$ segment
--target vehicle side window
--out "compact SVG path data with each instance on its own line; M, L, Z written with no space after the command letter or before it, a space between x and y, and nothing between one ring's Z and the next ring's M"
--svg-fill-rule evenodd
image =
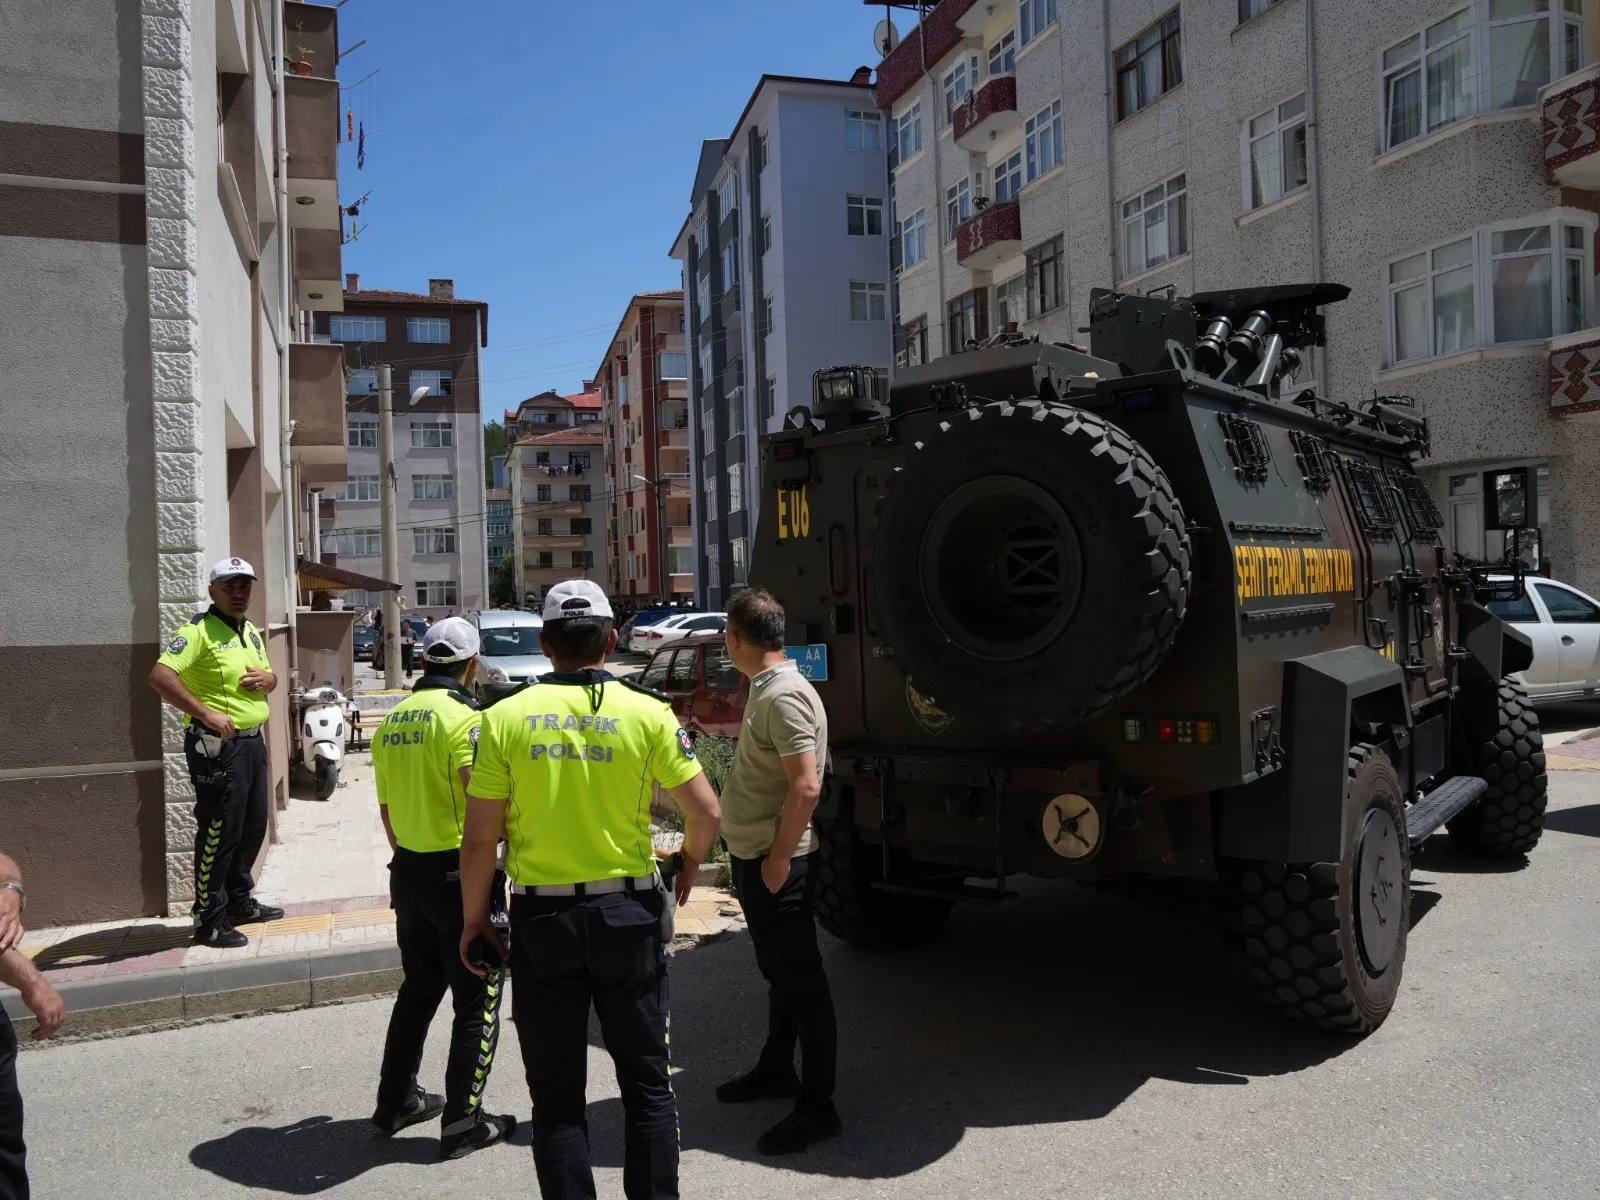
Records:
M1548 584L1534 584L1554 623L1600 623L1600 608L1585 598L1564 588Z
M725 642L704 646L706 687L721 690L732 690L738 688L739 674L728 655Z
M692 691L698 685L698 649L687 649L677 651L670 671L666 691Z
M671 654L658 652L649 662L641 676L641 682L644 686L660 690L664 689L666 681Z
M1523 596L1516 600L1497 600L1489 602L1486 607L1499 618L1513 623L1539 623L1539 617L1534 607L1531 597L1525 592Z
M686 624L684 628L694 631L698 631L714 629L719 627L719 618L714 616L698 618Z

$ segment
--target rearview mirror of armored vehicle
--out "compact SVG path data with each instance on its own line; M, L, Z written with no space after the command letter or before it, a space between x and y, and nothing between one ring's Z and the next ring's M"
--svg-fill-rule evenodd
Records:
M884 398L879 395L878 376L872 368L857 366L837 366L814 372L812 417L834 426L854 424L884 416L886 409Z
M1504 544L1505 560L1508 565L1515 565L1528 572L1538 572L1542 565L1542 531L1539 527L1511 528L1504 531Z

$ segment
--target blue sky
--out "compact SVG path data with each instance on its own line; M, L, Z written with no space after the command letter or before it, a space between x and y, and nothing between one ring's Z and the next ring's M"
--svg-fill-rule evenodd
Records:
M361 273L363 287L425 290L428 277L452 277L458 294L490 304L490 343L484 360L486 420L547 387L574 392L594 369L632 293L679 286L678 268L666 255L686 211L701 140L727 136L762 73L845 78L859 65L876 65L870 34L885 10L854 0L610 0L469 0L455 5L405 0L348 0L339 11L342 46L367 42L339 64L341 82L350 86L378 68L376 79L346 92L346 104L368 131L364 169L357 170L353 146L342 150L341 189L346 204L370 191L359 218L360 237L344 246L344 269Z

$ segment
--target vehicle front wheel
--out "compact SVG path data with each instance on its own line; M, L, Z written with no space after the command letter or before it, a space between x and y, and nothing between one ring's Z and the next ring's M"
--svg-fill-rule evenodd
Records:
M336 789L339 775L339 764L325 759L318 759L315 766L315 794L318 800L328 800Z
M1539 842L1545 822L1547 798L1546 762L1539 719L1522 686L1509 677L1499 683L1496 725L1476 748L1476 764L1489 787L1480 799L1447 824L1453 845L1486 857L1513 858L1529 853Z

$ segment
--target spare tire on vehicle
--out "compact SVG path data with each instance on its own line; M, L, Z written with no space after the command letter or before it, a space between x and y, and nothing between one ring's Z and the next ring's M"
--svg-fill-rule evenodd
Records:
M1033 400L975 405L940 423L938 434L915 446L888 486L875 536L875 577L882 619L896 656L919 693L978 724L1011 728L1071 725L1094 715L1147 680L1170 649L1184 616L1190 582L1189 547L1182 510L1165 475L1140 444L1114 423L1069 405Z

